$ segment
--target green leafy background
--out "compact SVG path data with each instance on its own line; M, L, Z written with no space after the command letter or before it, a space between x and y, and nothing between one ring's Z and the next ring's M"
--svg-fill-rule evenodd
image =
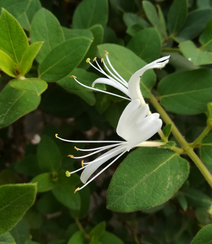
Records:
M105 59L105 50L109 52L110 61L119 74L128 82L132 74L147 64L163 56L171 55L169 63L163 69L149 70L141 77L140 88L148 104L158 102L171 119L210 173L212 173L212 77L212 1L208 0L100 0L57 0L53 1L39 0L0 0L0 161L0 243L7 244L171 244L199 244L212 243L212 195L210 187L201 173L190 158L186 154L186 148L181 148L173 134L173 127L170 122L162 126L165 144L159 148L150 148L146 147L135 149L125 154L105 172L81 191L74 193L75 189L82 185L79 175L75 174L67 179L64 172L76 170L80 166L80 162L66 155L80 156L80 152L74 149L75 145L56 140L55 134L77 140L120 140L115 131L120 116L127 103L122 99L93 91L76 83L72 76L76 76L81 83L91 87L94 80L103 76L86 62L86 58L95 59L101 64L101 58ZM94 87L112 92L117 92L114 88L100 84ZM160 140L159 136L155 135L151 140ZM82 142L80 148L87 147ZM152 112L156 109L150 105Z

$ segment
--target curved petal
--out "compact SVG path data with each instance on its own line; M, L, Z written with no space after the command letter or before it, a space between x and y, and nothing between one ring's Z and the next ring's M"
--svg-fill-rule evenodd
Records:
M116 131L119 136L123 138L127 141L131 132L130 127L131 127L130 125L132 121L132 117L133 119L139 111L140 112L140 116L144 118L148 112L149 111L148 106L149 105L145 105L140 107L140 101L139 99L135 99L128 104L122 113L119 119Z
M125 151L126 151L127 145L127 143L123 144L125 145L121 145L105 153L93 161L89 163L89 164L83 171L80 177L80 178L83 183L87 183L86 182L93 173L104 163L110 159Z
M129 97L132 99L140 99L141 103L141 105L146 103L145 102L144 99L140 90L140 78L143 74L146 71L150 69L159 68L163 68L169 61L169 57L171 56L167 56L160 58L154 61L149 64L146 65L142 68L136 72L131 76L129 81L128 84Z
M130 139L128 141L127 147L127 151L128 151L137 145L147 140L153 136L156 132L158 132L162 125L162 120L160 119L153 119L155 120L150 120L148 123L144 124L141 126L139 125L136 129L132 131Z
M117 81L106 78L97 78L92 84L92 88L95 84L99 83L109 85L119 90L128 96L129 96L128 89L118 82Z

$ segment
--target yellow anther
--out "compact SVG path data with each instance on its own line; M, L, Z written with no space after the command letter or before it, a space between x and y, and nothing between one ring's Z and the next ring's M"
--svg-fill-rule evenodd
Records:
M81 163L81 167L85 166L84 165L84 160L82 160Z
M71 175L72 174L68 171L65 172L66 177L70 177Z
M86 63L90 63L90 58L87 58L86 61Z
M58 136L58 134L55 134L56 139Z
M74 149L78 151L77 147L75 146L74 145Z
M78 78L76 76L72 75L71 74L71 78Z
M93 63L97 58L96 56L93 60Z
M102 58L101 61L102 62L105 60Z
M79 187L75 189L74 193L76 193L80 188Z
M105 56L109 54L109 52L105 50L104 53L105 51Z
M75 158L73 157L75 156L71 155L66 156L68 157Z

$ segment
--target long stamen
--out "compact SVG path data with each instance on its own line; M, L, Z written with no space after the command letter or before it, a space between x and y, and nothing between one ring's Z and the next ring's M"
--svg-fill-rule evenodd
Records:
M112 77L103 70L95 58L94 61L95 61L97 66L98 66L99 70L99 72L106 76L107 78L113 81L114 81L114 82L119 84L119 82ZM102 59L101 58L101 63L102 61L104 65L104 60ZM107 66L106 68L108 69Z
M100 92L114 96L121 98L126 100L131 101L131 99L124 97L120 95L105 91L95 88L87 86L78 81L75 76L70 76L73 77L76 82L82 86L89 89Z
M127 151L125 151L120 154L110 163L104 168L99 172L92 178L88 181L81 187L79 187L74 191L76 192L82 189L86 186L97 177L102 173L109 167L117 160L119 159L117 158L119 158Z
M126 81L124 82L118 77L111 72L110 69L109 69L103 59L102 62L104 66L110 75L111 75L118 81L127 88L128 86L126 83Z
M96 150L93 152L86 155L81 156L77 157L72 156L74 155L68 155L72 158L77 159L82 159L96 154L110 148L117 146L117 144L113 144L115 145L111 145L103 147L98 150Z
M114 68L111 63L108 56L109 53L106 51L105 52L105 56L108 63L110 67L117 76L122 80L126 87L127 85L128 87L128 84Z
M95 151L101 149L106 149L117 146L123 143L118 143L116 144L105 146L95 148L87 149L82 149L77 147L73 147L78 151Z
M90 141L76 140L70 140L64 139L58 136L58 134L55 134L55 136L56 138L66 142L77 143L121 143L124 141Z

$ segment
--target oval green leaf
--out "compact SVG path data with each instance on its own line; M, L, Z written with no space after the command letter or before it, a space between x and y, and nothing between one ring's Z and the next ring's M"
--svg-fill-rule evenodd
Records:
M86 29L93 26L94 25L99 24L103 26L106 26L108 19L108 1L106 0L100 0L102 1L96 0L85 0L79 4L74 13L73 20L73 28L78 29L76 28L82 29Z
M0 4L1 8L4 8L12 15L17 19L18 18L26 11L30 4L31 0L23 0L19 1L15 0L0 0Z
M15 241L12 236L9 232L6 233L0 236L0 243L3 244L15 244Z
M165 77L159 84L158 89L162 105L168 110L175 113L180 114L198 114L207 111L207 103L212 102L212 81L211 83L212 75L212 71L204 69L197 69L199 70L186 71L182 72L174 73Z
M187 0L174 0L168 13L168 28L171 34L174 34L178 32L183 25L187 17L187 8L188 8L187 4Z
M14 77L17 75L14 72L14 68L15 64L13 60L11 59L9 55L1 50L0 51L0 67L3 72L4 72L8 75L12 77Z
M76 211L79 211L81 207L81 201L80 194L74 192L76 188L76 187L80 182L78 175L71 175L70 179L66 177L64 171L61 171L59 174L58 181L56 182L54 187L52 191L57 200L64 205L69 208Z
M56 182L52 181L52 174L50 173L44 173L39 175L38 175L31 180L32 183L37 183L37 191L40 192L45 192L53 189L54 185L54 183Z
M91 40L83 37L78 37L80 38L73 38L59 45L51 51L41 64L39 66L39 74L40 78L44 80L53 82L61 79L68 75L82 60L87 52L89 47L91 43Z
M40 95L46 90L48 86L46 82L43 80L36 78L28 78L23 80L15 79L10 81L9 83L11 87L22 90L29 92L31 92L39 96Z
M200 150L200 156L203 161L208 164L212 166L212 131L210 131L208 135L202 140Z
M66 90L72 93L77 95L87 102L88 104L92 106L95 104L96 100L92 90L91 90L80 85L72 78L69 76L74 75L75 75L80 82L90 87L91 87L94 80L98 78L98 76L94 73L88 72L83 69L81 69L77 68L72 71L70 75L57 82L57 84L64 88Z
M209 9L201 9L193 11L188 14L187 18L183 27L180 31L177 36L177 39L181 41L192 39L199 35L203 30L205 27L207 23L211 18L212 14L212 8L207 8Z
M200 34L199 41L204 47L205 48L210 51L212 51L212 20L211 18L208 22L206 27L201 35Z
M21 60L23 54L28 47L29 46L28 42L27 37L22 28L15 18L5 10L3 8L0 20L1 31L0 40L0 50L4 51L6 53L11 57L14 62L18 64Z
M159 58L161 51L161 44L160 37L157 31L153 28L147 28L137 33L129 42L127 46L127 48L131 49L131 50L141 58L148 63L149 62L151 62L158 58Z
M4 127L9 125L24 115L36 109L40 102L40 97L33 93L13 88L8 84L5 87L1 92L0 95L0 128Z
M32 63L38 53L40 49L43 44L43 42L36 42L32 44L25 50L25 51L22 58L20 65L20 74L23 76L29 71L32 65Z
M183 54L185 58L187 58L192 64L196 65L200 65L211 64L212 62L212 54L205 50L200 50L202 49L197 48L193 42L188 40L188 41L181 42L179 45L180 50Z
M1 220L0 231L0 235L4 234L15 226L23 216L27 210L31 207L35 200L36 192L36 184L18 184L16 185L6 185L0 186L0 212Z
M130 50L124 47L114 44L103 44L98 46L98 49L101 57L104 57L104 52L106 49L109 53L109 57L112 64L116 71L127 81L128 81L133 74L135 72L140 69L144 66L146 65L146 63ZM154 85L156 81L156 77L153 70L148 70L142 75L141 80L141 90L144 97L150 97L149 92Z
M208 225L202 228L197 234L192 241L191 244L211 244L212 242L212 224L211 224L209 225Z
M61 168L61 163L62 157L59 149L56 144L49 136L45 135L41 138L41 140L38 146L37 152L38 162L40 166L41 169L45 172L52 172L56 171Z
M112 179L108 190L107 201L107 207L113 211L126 212L131 212L153 207L161 204L170 199L183 184L188 176L189 172L189 165L187 161L169 150L156 148L139 148L128 155L124 161L120 165L116 171Z
M32 43L37 42L44 41L44 43L39 53L36 58L39 64L43 61L50 52L54 48L61 43L65 41L64 33L60 24L54 15L49 11L43 8L38 11L35 15L32 21L31 27L30 36Z

